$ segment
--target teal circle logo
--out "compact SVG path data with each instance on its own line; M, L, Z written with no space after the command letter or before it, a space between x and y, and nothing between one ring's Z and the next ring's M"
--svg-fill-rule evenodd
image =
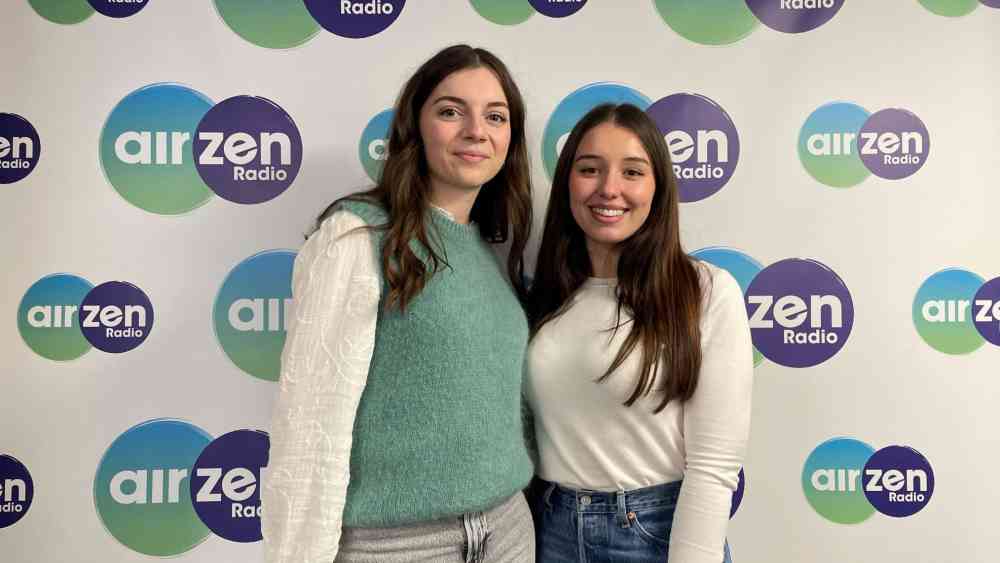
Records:
M27 0L30 5L38 15L47 20L56 24L69 25L80 23L89 18L95 11L91 5L85 0Z
M100 461L94 481L93 492L96 511L106 530L125 547L145 555L165 557L182 554L197 546L209 536L210 532L195 512L190 487L192 469L199 456L212 439L208 433L185 421L170 419L156 419L139 424L120 435L109 447Z
M925 343L943 353L954 355L968 354L979 349L986 342L975 325L977 319L992 318L993 301L983 299L976 299L977 293L984 284L984 279L975 273L959 268L949 268L931 275L918 289L912 305L912 316L916 330Z
M922 121L914 113L898 108L888 108L872 113L858 105L847 102L833 102L821 106L808 117L800 132L797 145L798 155L806 171L816 180L831 187L844 188L855 186L872 174L884 179L896 180L912 176L926 163L930 149L930 135Z
M213 308L213 320L215 333L220 346L232 362L245 373L262 380L277 381L280 374L280 359L286 336L286 326L293 313L291 294L291 277L296 253L288 250L269 250L254 255L237 264L226 277L217 295Z
M898 518L911 516L926 507L934 492L935 480L933 469L927 459L919 451L907 446L891 445L876 451L867 443L848 437L839 437L825 441L814 449L805 461L801 477L802 485L807 501L817 513L829 521L840 524L857 524L865 521L877 511L887 516Z
M129 203L150 212L165 215L176 215L186 213L206 203L212 194L197 172L192 146L199 122L213 105L211 100L202 94L186 86L170 83L157 83L139 89L127 95L112 111L103 127L99 147L101 165L108 180L116 191Z
M852 187L864 181L870 173L858 156L858 133L871 114L867 110L856 104L845 102L834 102L822 106L814 111L807 119L800 132L798 143L798 154L804 168L816 180L828 186L840 188Z
M498 2L495 0L470 0L472 7L479 15L496 24L503 25L516 25L527 21L530 17L536 13L534 8L528 0L507 0L503 2Z
M369 178L374 182L378 182L381 175L383 165L388 153L388 138L394 113L392 109L386 109L373 117L366 126L361 135L358 148L360 161Z
M247 41L258 46L275 49L288 49L304 44L319 32L320 26L311 16L302 0L214 0L218 15L230 29Z
M17 323L20 334L26 345L37 354L47 359L58 361L69 361L80 357L91 349L91 345L80 330L79 321L80 304L94 286L84 278L72 274L58 273L46 276L37 281L27 290L20 303L17 313Z
M560 153L572 129L583 116L596 106L606 103L622 104L627 103L634 105L645 111L651 104L651 100L637 90L618 83L602 82L587 85L571 93L558 104L549 119L544 130L542 142L542 158L544 166L550 180L552 179Z
M749 286L758 273L764 269L763 265L751 256L739 250L723 247L707 247L691 253L692 257L709 263L725 270L735 278L745 298ZM758 366L763 361L764 357L755 346L753 350L754 366Z
M971 13L981 4L988 7L996 8L1000 8L1000 0L919 0L919 3L927 10L937 15L949 17L959 17L967 15Z
M664 22L676 33L693 42L706 45L727 45L738 41L750 35L760 23L744 0L702 0L698 2L687 0L654 0L655 7Z
M875 451L869 444L850 438L833 438L817 446L807 458L802 473L802 486L807 500L814 510L827 520L841 524L857 524L866 520L876 511L865 496L862 479L864 466Z

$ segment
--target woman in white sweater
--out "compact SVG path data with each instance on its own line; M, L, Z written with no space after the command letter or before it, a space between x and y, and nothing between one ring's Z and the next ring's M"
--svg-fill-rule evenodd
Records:
M678 196L667 147L654 122L634 105L605 105L593 109L572 131L557 163L530 302L532 329L525 394L532 411L539 458L529 497L536 528L537 560L542 563L614 560L618 562L718 563L731 560L725 537L731 503L748 438L752 376L752 347L742 294L736 281L725 271L689 258L681 248L678 224Z

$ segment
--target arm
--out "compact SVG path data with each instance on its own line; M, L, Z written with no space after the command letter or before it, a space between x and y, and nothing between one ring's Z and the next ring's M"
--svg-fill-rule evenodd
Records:
M380 277L369 233L365 230L350 231L364 225L361 219L347 211L338 211L311 235L296 258L293 275L294 316L289 324L283 355L279 389L271 426L269 468L262 486L262 526L266 563L327 563L334 560L338 550L348 479L353 426L372 356L380 291Z
M685 473L672 527L668 559L669 563L720 563L723 558L723 550L733 490L737 487L738 472L744 458L749 430L753 367L751 338L742 293L736 281L726 271L716 269L712 279L711 294L705 301L701 326L703 359L696 392L684 406L684 440L686 455Z

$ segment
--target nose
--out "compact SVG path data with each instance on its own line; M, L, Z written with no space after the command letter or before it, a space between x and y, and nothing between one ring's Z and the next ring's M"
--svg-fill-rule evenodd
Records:
M622 189L621 180L617 174L611 173L601 175L601 177L597 188L597 194L601 197L609 200L618 197L621 193Z
M471 113L464 121L464 128L463 132L466 138L477 141L485 140L485 118Z

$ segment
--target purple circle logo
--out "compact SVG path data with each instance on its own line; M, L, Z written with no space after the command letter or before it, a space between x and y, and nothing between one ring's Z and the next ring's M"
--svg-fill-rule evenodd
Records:
M857 141L862 162L874 174L882 178L895 180L910 176L922 167L926 160L930 149L930 142L928 130L917 116L907 110L892 108L877 111L869 117L860 130Z
M929 502L934 490L934 473L927 459L917 451L908 447L893 445L881 449L873 454L864 466L864 494L873 507L883 514L894 517L905 517L913 515L923 509Z
M28 176L34 169L39 159L41 151L41 143L37 132L30 122L18 115L9 113L0 113L0 184L7 184L16 182Z
M546 16L554 18L563 18L574 14L584 7L587 0L528 0L536 11Z
M84 298L81 304L79 313L81 330L85 338L96 348L109 353L121 353L129 351L141 345L147 338L153 326L154 314L152 305L149 299L141 289L131 283L119 281L109 281L94 287Z
M382 32L395 22L404 8L405 0L305 0L306 7L315 20L325 29L339 36L347 38L366 38Z
M680 93L664 97L647 108L646 112L657 124L667 143L678 184L680 202L693 202L707 198L722 189L732 177L739 159L740 143L735 125L723 108L709 98L696 94Z
M831 20L843 6L844 0L746 0L746 4L758 19L767 26L778 31L788 33L800 33L810 31L821 26Z
M198 125L193 147L196 155L196 168L203 181L219 196L235 203L250 204L265 202L278 196L292 184L301 166L303 151L301 136L297 127L290 117L280 106L264 98L243 95L229 98L217 104L206 113Z
M834 271L816 260L792 258L777 262L763 269L750 284L746 293L746 303L753 342L756 348L767 358L786 367L809 367L822 363L836 354L845 344L853 327L854 313L852 297L846 285Z
M106 16L114 18L123 18L131 16L139 12L148 5L148 0L88 0L89 4L98 12Z
M24 517L30 508L34 495L33 481L28 470L20 461L9 455L0 455L0 529L12 526Z
M972 320L977 330L984 339L995 345L1000 346L1000 276L983 284L977 292L973 301L975 312Z
M196 461L192 470L191 497L196 512L205 525L218 535L230 541L246 543L260 541L262 537L260 526L260 493L261 469L268 464L269 439L265 432L252 430L237 430L220 436L207 445Z

